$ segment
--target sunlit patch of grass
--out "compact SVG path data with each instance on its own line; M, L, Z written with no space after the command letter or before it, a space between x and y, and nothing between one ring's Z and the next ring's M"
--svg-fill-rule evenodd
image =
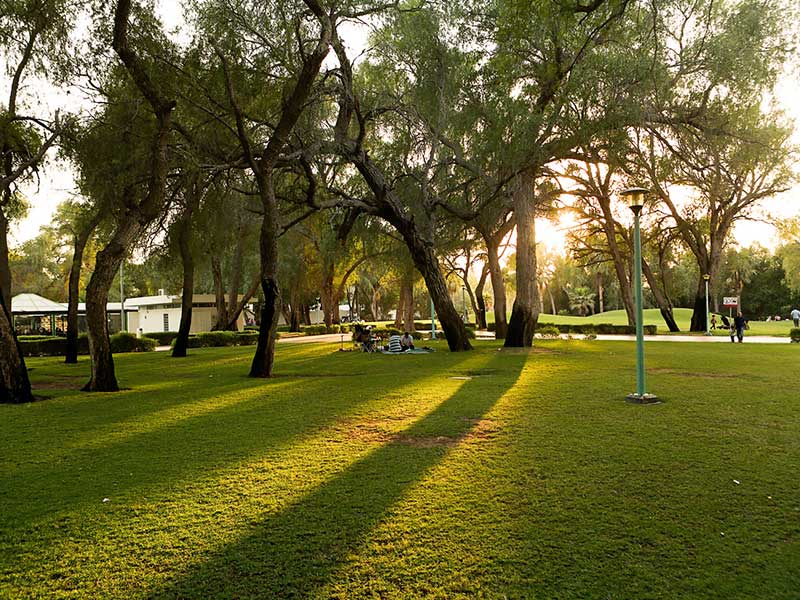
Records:
M163 353L118 357L119 376L131 390L110 396L53 388L52 399L28 406L0 406L0 499L0 597L204 598L323 597L353 598L488 597L630 598L793 598L800 585L800 558L796 466L800 461L800 406L796 401L796 348L671 343L647 346L648 389L665 400L660 406L627 405L623 397L635 387L634 347L624 342L547 341L534 352L497 351L499 343L482 341L472 353L394 357L336 352L337 344L279 345L274 380L246 378L252 348L201 349L178 361ZM71 367L46 358L31 360L33 383L88 373L86 361Z

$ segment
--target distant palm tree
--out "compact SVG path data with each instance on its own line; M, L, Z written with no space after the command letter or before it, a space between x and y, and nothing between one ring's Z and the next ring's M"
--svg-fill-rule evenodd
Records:
M567 289L570 310L577 311L580 316L585 316L591 313L594 307L594 305L596 294L586 287L575 287L577 288Z

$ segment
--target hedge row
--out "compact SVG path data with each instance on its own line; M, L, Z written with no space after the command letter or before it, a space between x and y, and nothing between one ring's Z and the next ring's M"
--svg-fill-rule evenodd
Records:
M633 326L625 325L599 324L548 324L545 326L557 328L559 333L578 334L600 334L635 335L637 329ZM643 329L645 335L657 335L657 325L644 325Z
M315 325L301 326L300 331L306 335L317 335L337 333L349 333L351 330L351 324L334 324L328 327L324 324Z
M236 346L243 346L256 345L258 341L258 332L248 331L240 332L218 331L206 332L190 335L187 344L188 348L213 347Z
M170 345L173 341L178 335L178 332L167 331L169 332L150 332L143 334L146 337L157 341L159 345Z
M790 338L792 343L800 343L800 328L792 328L790 331Z
M23 356L27 357L36 356L62 356L66 354L67 341L65 337L51 337L43 338L39 336L35 339L31 339L25 335L19 339L22 350ZM155 340L147 338L137 338L133 333L121 332L110 336L111 353L144 352L154 350L157 344ZM84 355L89 353L88 337L85 333L78 336L78 353Z

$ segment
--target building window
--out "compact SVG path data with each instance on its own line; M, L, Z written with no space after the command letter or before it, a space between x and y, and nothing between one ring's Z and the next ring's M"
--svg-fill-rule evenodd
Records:
M169 314L164 312L163 317L163 331L168 333L169 329Z

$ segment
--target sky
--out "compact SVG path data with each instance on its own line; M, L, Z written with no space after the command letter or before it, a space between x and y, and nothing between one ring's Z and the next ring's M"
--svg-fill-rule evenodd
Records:
M51 155L42 167L38 179L21 187L23 192L29 200L31 207L26 218L12 225L9 242L11 247L15 247L36 236L41 226L50 225L56 205L78 193L75 183L74 171L70 165L56 159L51 151ZM736 224L733 234L736 244L743 247L757 243L773 250L778 242L777 233L772 223L776 220L800 216L800 183L786 193L766 201L755 215L759 221L743 221ZM72 112L86 111L91 106L77 89L59 89L39 80L30 79L22 93L29 97L28 104L43 104L51 110L58 108ZM800 145L800 88L795 74L786 73L782 78L776 91L777 101L795 123L794 143ZM537 221L537 241L553 251L564 248L566 232L575 225L570 216L566 214L561 223L552 223L546 220ZM167 30L179 29L184 22L179 3L168 0L160 0L157 4L161 18ZM357 54L366 44L364 37L353 31L345 38ZM5 87L7 79L0 76L0 87Z

